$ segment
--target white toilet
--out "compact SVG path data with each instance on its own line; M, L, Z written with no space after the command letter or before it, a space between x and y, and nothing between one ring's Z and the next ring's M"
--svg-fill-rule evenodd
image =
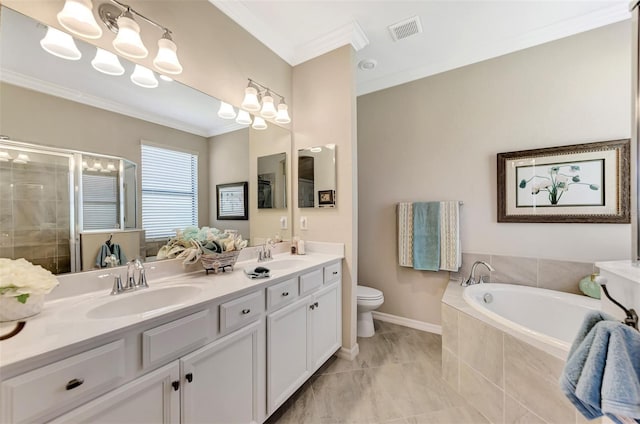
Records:
M384 301L384 297L381 291L367 286L357 285L357 337L372 337L375 333L372 315L371 313L382 305Z

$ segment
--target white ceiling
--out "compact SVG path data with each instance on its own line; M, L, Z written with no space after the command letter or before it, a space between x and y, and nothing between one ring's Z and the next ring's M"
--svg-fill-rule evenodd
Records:
M429 1L375 0L346 1L332 0L209 0L292 66L351 42L357 52L357 62L363 59L375 59L379 65L372 71L357 70L357 95L375 91L568 36L630 18L627 0L594 1L590 0L556 1L483 0L463 1L451 0ZM387 26L417 15L421 18L423 33L395 42L390 36Z

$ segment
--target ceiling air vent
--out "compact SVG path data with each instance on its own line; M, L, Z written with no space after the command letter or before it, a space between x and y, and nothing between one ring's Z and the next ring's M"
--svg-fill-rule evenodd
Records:
M414 17L404 20L389 26L389 30L392 37L394 41L398 41L420 33L422 32L422 27L419 16L414 16Z

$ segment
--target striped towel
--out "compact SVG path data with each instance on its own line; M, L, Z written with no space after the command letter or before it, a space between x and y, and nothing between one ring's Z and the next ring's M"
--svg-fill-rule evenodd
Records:
M461 264L461 253L459 223L459 201L444 201L440 203L440 269L457 272Z
M413 204L410 202L403 202L398 204L397 213L398 211L398 260L400 266L409 267L413 267Z

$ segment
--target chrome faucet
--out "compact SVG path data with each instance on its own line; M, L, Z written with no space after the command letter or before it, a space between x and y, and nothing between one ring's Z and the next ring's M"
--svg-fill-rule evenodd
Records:
M271 249L273 246L271 239L267 239L259 248L258 255L258 262L260 262L267 261L272 259L272 254Z
M127 279L126 284L123 284L122 279L120 275L114 275L114 284L111 293L113 295L135 290L141 288L147 288L149 287L147 282L144 265L139 259L131 260L127 265ZM137 280L136 277L136 271L137 273Z
M465 281L461 283L461 286L467 286L477 284L485 283L483 274L480 276L478 281L477 279L476 281L475 272L478 265L483 265L490 271L496 271L491 265L484 261L476 261L472 266L470 275Z

